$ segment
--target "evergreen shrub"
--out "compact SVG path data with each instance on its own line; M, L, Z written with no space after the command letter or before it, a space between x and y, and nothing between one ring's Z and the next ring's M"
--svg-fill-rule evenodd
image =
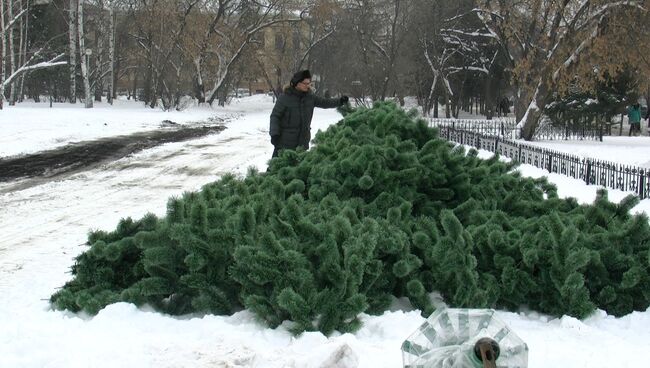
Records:
M598 307L617 317L650 306L650 228L647 216L629 214L638 199L631 195L618 204L611 203L602 189L593 205L579 205L575 199L558 199L557 189L544 179L524 178L497 157L481 160L476 151L449 144L413 112L407 113L391 103L376 103L373 108L350 111L342 121L315 135L315 147L309 151L285 151L272 161L266 174L250 170L244 179L228 175L193 192L169 200L166 218L149 215L137 221L123 219L113 233L93 232L88 236L89 249L78 257L72 269L73 279L50 298L54 308L95 313L108 304L120 301L150 305L168 314L206 313L229 314L247 308L273 328L288 320L293 331L352 331L360 327L360 313L381 314L395 297L405 297L427 317L434 309L429 294L437 290L451 307L518 309L523 306L548 314L585 317Z

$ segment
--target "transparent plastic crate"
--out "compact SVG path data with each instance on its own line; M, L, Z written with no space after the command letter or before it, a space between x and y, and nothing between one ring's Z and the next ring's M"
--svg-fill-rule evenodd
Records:
M433 313L413 334L406 339L402 345L402 352L404 368L480 368L487 367L510 368L526 368L528 364L528 348L525 342L514 333L504 322L497 318L494 310L488 309L458 309L442 308ZM492 361L497 365L484 364L483 357L488 361L491 353L497 358ZM490 349L485 344L482 353L478 341L492 346L492 352L485 352Z

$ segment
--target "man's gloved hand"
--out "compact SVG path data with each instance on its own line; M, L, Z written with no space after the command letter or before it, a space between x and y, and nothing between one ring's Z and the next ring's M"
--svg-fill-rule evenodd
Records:
M340 97L340 104L343 105L347 104L349 101L349 97L344 95Z
M279 144L280 135L273 135L275 136L271 136L271 142L273 146L277 146L278 142Z

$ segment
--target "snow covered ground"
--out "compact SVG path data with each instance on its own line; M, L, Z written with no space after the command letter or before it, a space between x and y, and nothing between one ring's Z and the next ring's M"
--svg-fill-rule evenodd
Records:
M237 102L224 109L194 109L181 113L165 113L130 104L86 110L79 106L19 106L0 111L0 157L38 151L70 142L158 127L163 118L177 122L196 122L212 117L229 117L226 131L194 140L162 145L66 178L15 191L13 183L0 183L0 367L315 367L401 367L400 345L424 320L417 311L397 308L380 316L363 316L364 326L356 333L326 337L319 333L307 333L295 338L283 327L268 329L246 311L230 316L196 315L173 317L123 303L109 306L93 317L49 310L48 297L70 277L69 270L75 256L85 250L84 243L89 229L113 230L120 217L138 218L148 212L163 216L168 197L194 190L228 172L244 173L252 165L263 171L273 149L268 141L268 116L273 103L268 96L254 96ZM499 311L498 315L529 345L529 367L647 367L647 354L650 349L650 309L617 319L600 311L583 321L570 317L555 318L528 311L516 313ZM589 148L567 147L572 153L579 149L587 156L605 155L608 159L639 164L638 157L650 158L650 138L639 137L632 140L642 142L631 152L633 141L622 140L618 145L608 141ZM597 188L553 173L548 178L558 185L560 195L577 197L582 202L592 202ZM336 110L317 110L314 116L314 132L341 119ZM519 170L525 175L537 177L549 173L524 164ZM650 213L650 200L644 200L635 210ZM618 200L628 193L610 190L610 198Z
M6 106L0 113L0 126L2 130L0 137L0 157L17 155L55 148L70 143L112 136L129 134L159 128L163 120L185 125L213 123L208 119L215 117L215 111L205 107L192 107L185 111L166 112L159 109L145 108L142 103L125 100L115 100L113 107L107 103L96 103L93 109L85 109L82 104L56 103L52 109L48 103L38 103L28 102L20 103L15 106ZM221 119L229 116L225 111L220 114Z
M543 142L523 142L527 144L544 147L553 150L583 157L588 157L596 159L647 168L650 168L650 136L646 136L626 137L622 136L610 137L609 136L603 137L603 142L590 140L578 141L563 141L563 140Z

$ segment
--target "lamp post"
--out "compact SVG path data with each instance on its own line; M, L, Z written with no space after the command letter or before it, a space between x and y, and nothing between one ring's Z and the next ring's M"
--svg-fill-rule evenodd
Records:
M90 58L92 56L93 52L91 48L86 48L85 50L85 54L87 66L89 66Z

